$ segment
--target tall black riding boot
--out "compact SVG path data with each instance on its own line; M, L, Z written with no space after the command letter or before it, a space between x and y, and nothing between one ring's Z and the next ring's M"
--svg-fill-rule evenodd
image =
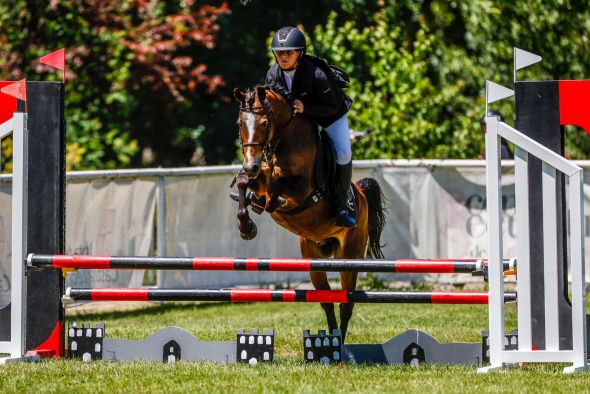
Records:
M335 195L336 211L336 225L340 227L352 228L356 227L355 212L354 204L349 204L349 194L351 190L352 165L352 161L344 165L337 164L336 169Z

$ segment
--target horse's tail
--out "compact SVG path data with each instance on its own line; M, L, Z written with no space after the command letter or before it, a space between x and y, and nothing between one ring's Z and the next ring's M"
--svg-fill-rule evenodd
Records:
M372 178L364 178L356 182L368 201L368 213L369 239L368 248L373 258L383 259L384 257L381 248L386 245L380 245L380 239L385 223L387 207L385 205L385 198L378 182Z

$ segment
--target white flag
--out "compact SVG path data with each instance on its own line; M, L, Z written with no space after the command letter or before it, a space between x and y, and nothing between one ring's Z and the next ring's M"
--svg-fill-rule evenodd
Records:
M539 62L543 59L541 56L531 53L515 47L514 50L514 64L515 70L518 70Z
M486 96L487 94L486 100L487 104L492 103L514 95L514 91L501 85L495 83L490 81L486 81Z

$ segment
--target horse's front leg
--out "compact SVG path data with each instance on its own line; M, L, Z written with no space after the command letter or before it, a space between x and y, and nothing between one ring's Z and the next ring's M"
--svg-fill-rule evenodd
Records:
M257 233L257 228L255 224L251 219L249 215L247 204L246 194L250 180L248 178L244 173L237 176L237 185L239 201L238 214L237 213L238 221L238 229L239 229L241 238L245 240L250 240L256 237Z

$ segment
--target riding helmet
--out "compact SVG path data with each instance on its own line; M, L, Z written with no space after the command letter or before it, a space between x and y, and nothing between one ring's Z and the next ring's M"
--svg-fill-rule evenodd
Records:
M273 51L278 50L303 50L304 53L306 49L306 40L304 35L301 31L294 27L283 27L276 32L273 38L270 49Z

